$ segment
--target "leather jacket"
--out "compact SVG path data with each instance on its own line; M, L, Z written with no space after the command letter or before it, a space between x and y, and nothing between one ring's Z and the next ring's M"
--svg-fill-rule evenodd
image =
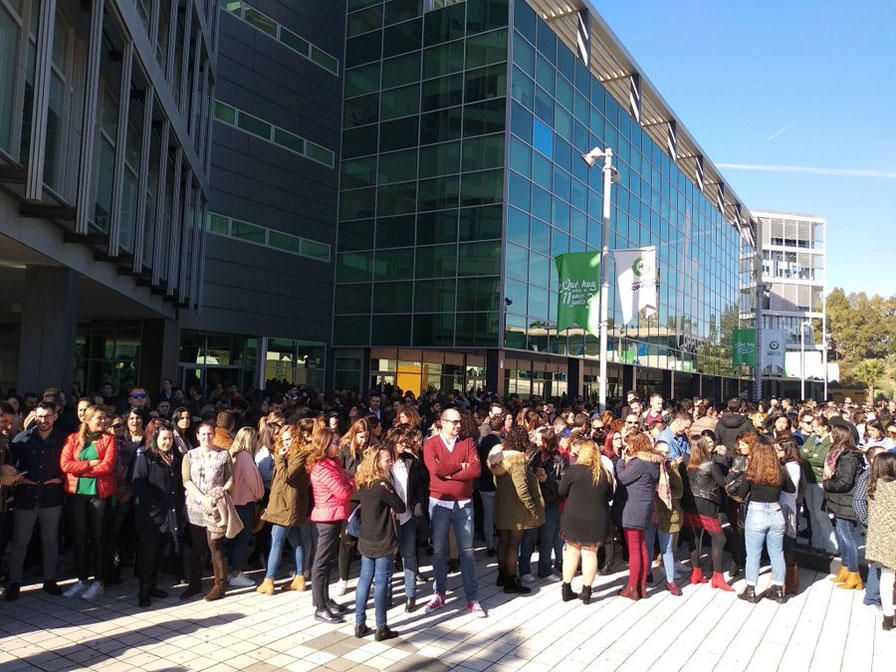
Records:
M724 473L719 465L711 460L706 460L695 470L688 472L691 491L694 497L699 497L719 505L721 504L720 490L724 483Z

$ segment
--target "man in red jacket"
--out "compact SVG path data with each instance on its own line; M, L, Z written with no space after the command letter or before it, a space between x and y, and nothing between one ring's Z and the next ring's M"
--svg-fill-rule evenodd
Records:
M425 613L431 614L444 606L448 569L447 565L449 549L449 528L453 528L460 552L460 560L462 579L467 600L467 609L473 615L484 618L487 614L478 601L474 559L472 547L474 522L472 501L473 481L481 475L481 465L473 439L469 437L462 439L458 438L461 420L460 412L455 408L446 408L439 418L440 433L426 442L424 446L424 461L430 475L430 498L429 507L434 555L435 594L425 609Z

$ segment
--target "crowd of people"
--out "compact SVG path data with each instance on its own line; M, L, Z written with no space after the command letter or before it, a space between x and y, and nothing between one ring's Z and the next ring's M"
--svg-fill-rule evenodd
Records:
M262 595L311 589L316 620L341 624L351 607L334 599L346 595L353 562L360 558L354 604L356 637L395 638L386 616L393 603L393 571L402 571L406 613L416 611L420 585L433 585L423 612L432 614L446 606L448 574L460 571L467 612L483 619L474 554L476 532L497 564L497 584L508 594L527 595L535 583L559 582L561 600L591 603L597 574L629 570L621 598L647 599L655 588L681 597L681 578L727 593L741 573L746 585L737 597L753 604L765 598L781 603L799 591L798 545L840 558L837 588L864 591L864 603L882 609L884 630L894 628L894 571L896 567L896 402L862 405L772 400L751 405L736 397L719 409L705 397L668 402L656 392L643 403L633 391L612 410L592 411L582 399L541 400L431 392L418 398L392 389L360 395L285 385L280 393L242 395L221 385L206 396L194 387L185 395L166 380L155 400L137 386L119 401L108 388L70 404L59 389L0 402L0 559L8 548L5 600L18 600L28 551L40 548L44 592L95 601L133 565L142 608L167 595L158 585L161 571L186 584L180 599L221 600L229 589L254 587ZM57 571L60 548L71 548L77 576L63 592ZM760 591L760 568L766 555L772 568L769 586ZM214 583L206 593L201 582L210 561ZM432 556L432 576L421 572L420 556ZM284 553L292 560L292 575L281 581ZM373 591L374 628L367 626L367 603ZM265 576L258 586L248 572L263 567ZM709 545L709 576L703 568L704 546Z

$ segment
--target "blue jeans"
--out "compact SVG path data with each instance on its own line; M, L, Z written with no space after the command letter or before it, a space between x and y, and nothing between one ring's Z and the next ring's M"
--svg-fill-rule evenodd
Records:
M495 491L480 491L480 496L482 504L483 518L483 534L487 549L495 550L495 544L494 512L495 500Z
M414 598L416 593L416 577L419 568L418 565L416 541L417 537L417 525L415 517L411 517L408 521L398 527L400 554L402 559L404 576L405 598L408 599Z
M747 553L745 572L747 585L755 586L758 581L763 544L767 549L771 562L773 578L773 585L783 586L785 579L785 562L783 550L783 541L786 525L782 510L779 503L750 502L745 523L745 537Z
M834 530L840 550L842 565L846 567L849 571L854 573L859 571L858 552L858 535L855 522L842 518L836 517Z
M241 572L246 570L247 564L248 548L253 536L252 532L255 522L255 503L251 503L244 505L236 505L235 508L243 524L243 530L234 538L226 541L226 548L230 572Z
M674 583L675 579L675 567L674 546L675 534L666 532L660 529L657 529L662 557L667 583Z
M472 547L474 523L472 503L460 506L455 502L452 508L430 504L431 533L433 546L433 568L437 593L444 595L446 591L448 568L449 540L449 527L453 528L459 549L462 578L467 602L477 601L477 591L476 570Z
M302 537L302 527L288 527L273 525L271 535L271 547L268 560L265 579L275 579L279 567L284 540L288 540L294 551L295 557L295 575L299 576L303 574L304 560L304 549Z
M545 522L542 527L528 530L524 533L520 549L518 575L522 576L531 573L530 561L537 537L539 553L538 568L538 577L543 578L551 575L552 569L551 554L554 553L555 562L560 563L562 559L562 551L563 543L559 536L560 516L559 503L545 506Z
M366 620L365 609L372 583L375 583L374 594L376 621L376 628L385 627L387 623L387 614L393 563L393 557L390 555L376 558L361 557L361 567L359 580L356 589L355 613L356 619L356 625L364 625Z

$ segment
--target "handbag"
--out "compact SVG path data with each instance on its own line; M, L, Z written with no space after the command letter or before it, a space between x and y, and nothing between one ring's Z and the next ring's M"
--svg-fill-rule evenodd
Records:
M347 521L346 529L346 533L351 536L356 538L356 539L360 537L361 522L361 508L358 504L350 515Z
M738 493L744 488L746 481L746 471L733 470L726 476L725 491L726 495L731 499L737 502L743 502L745 498Z

